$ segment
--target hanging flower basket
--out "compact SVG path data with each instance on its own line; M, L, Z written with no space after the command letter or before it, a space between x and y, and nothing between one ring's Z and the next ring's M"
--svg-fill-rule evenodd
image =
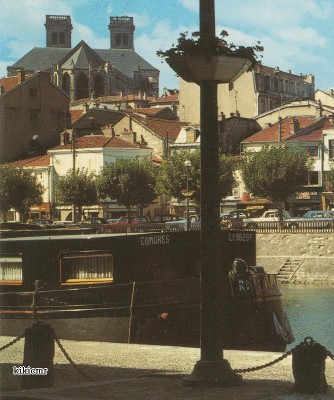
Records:
M199 32L193 32L190 37L188 32L181 33L176 45L165 51L161 50L157 51L157 55L165 60L176 73L187 82L213 81L219 83L225 83L232 82L245 72L250 70L260 63L257 53L264 50L259 41L255 46L248 47L235 45L226 41L227 32L223 30L219 37L213 38L210 49L201 38Z
M232 82L245 72L251 68L251 61L245 58L225 56L215 55L210 57L209 59L199 55L185 55L179 56L172 56L166 59L166 61L173 70L184 80L188 82L194 82L198 84L202 81L213 81L219 83L227 83Z

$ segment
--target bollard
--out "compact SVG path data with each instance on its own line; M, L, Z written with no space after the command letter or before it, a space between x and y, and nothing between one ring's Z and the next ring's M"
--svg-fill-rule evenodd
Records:
M24 369L22 379L22 389L38 388L53 387L53 361L55 349L54 338L54 333L53 328L49 325L38 322L26 329L25 334L24 355L22 368Z
M326 348L315 341L310 337L306 337L303 342L302 342L292 350L292 362L293 374L295 379L295 383L294 387L297 392L304 393L323 393L327 391L327 384L325 374L325 360L327 356L327 352Z

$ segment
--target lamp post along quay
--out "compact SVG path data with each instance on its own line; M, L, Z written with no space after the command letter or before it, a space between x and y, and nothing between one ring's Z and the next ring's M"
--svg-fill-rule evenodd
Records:
M219 168L218 123L217 94L217 82L209 80L200 80L200 111L201 145L201 231L200 235L201 263L200 281L201 287L200 299L201 303L200 313L201 343L201 359L196 363L192 373L183 380L184 386L199 387L226 386L238 384L241 380L241 376L236 374L231 368L227 360L223 358L221 335L221 323L218 299L220 295L219 279L221 266L220 233L220 223ZM203 57L209 57L213 50L215 35L215 17L214 0L200 0L200 36L203 41Z
M186 169L186 191L184 194L186 198L186 230L189 231L190 231L190 221L189 208L189 204L190 196L194 193L189 191L189 171L191 167L191 162L190 160L186 160L184 163L184 165Z

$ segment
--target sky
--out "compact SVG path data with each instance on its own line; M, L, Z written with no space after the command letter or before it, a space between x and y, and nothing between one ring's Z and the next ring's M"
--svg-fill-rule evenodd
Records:
M0 78L7 75L6 67L13 64L34 47L45 47L45 23L46 15L70 15L73 27L72 34L72 47L82 39L92 48L109 48L110 40L108 25L110 16L133 16L135 25L135 51L160 71L160 91L165 87L172 89L179 87L178 79L168 65L155 54L158 49L166 50L171 47L181 32L193 32L199 30L199 0L18 0L12 1L0 0ZM316 89L334 89L334 0L216 0L216 29L218 35L222 29L229 31L229 40L240 45L252 46L260 41L264 48L262 63L265 65L279 68L285 71L291 70L295 74L314 74Z

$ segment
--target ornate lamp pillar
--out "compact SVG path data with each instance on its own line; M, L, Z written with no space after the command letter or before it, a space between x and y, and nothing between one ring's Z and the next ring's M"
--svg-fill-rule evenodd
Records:
M235 385L241 381L241 377L233 372L227 360L223 359L220 310L219 299L221 299L221 272L220 219L219 172L218 122L217 101L217 83L209 80L200 80L201 166L201 239L200 243L201 255L201 309L200 313L201 325L201 358L195 365L193 372L183 380L184 385L194 387L206 387ZM215 34L215 19L214 0L200 0L200 35L202 42L204 57L208 56L213 53Z

